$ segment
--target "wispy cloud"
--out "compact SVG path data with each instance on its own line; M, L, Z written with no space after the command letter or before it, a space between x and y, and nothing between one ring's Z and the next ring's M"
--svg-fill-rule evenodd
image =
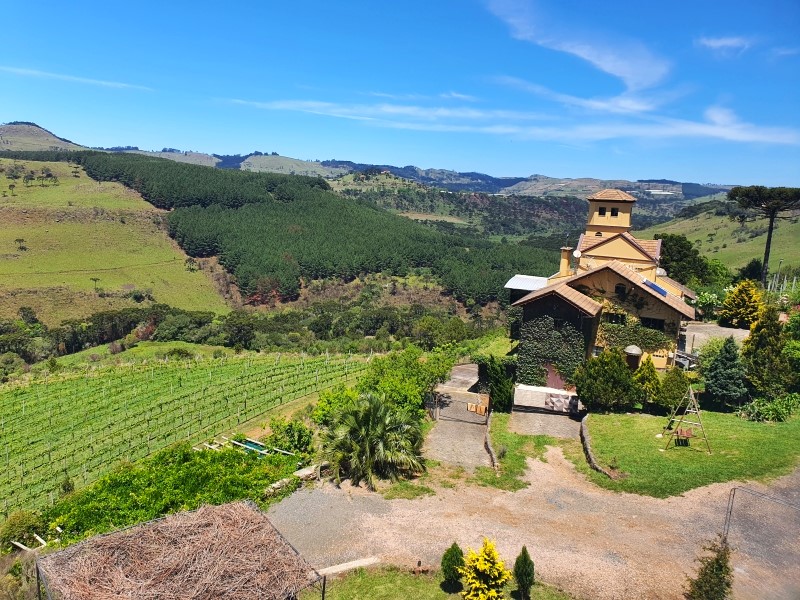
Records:
M507 76L501 76L494 79L497 83L518 89L565 105L578 107L594 111L621 114L641 113L653 110L664 101L663 97L659 100L628 92L609 98L584 98L557 92L541 85L529 82L519 78Z
M640 42L615 36L611 42L603 43L598 35L581 38L568 29L561 31L555 31L551 23L545 28L538 22L531 3L525 0L488 0L488 9L510 28L513 37L536 44L540 46L574 55L588 62L598 69L622 80L628 90L639 90L654 86L662 81L670 71L670 62L655 55Z
M469 102L476 102L480 100L477 97L470 95L457 92L451 91L439 95L440 98L457 100Z
M51 79L84 84L117 89L131 89L143 91L153 91L152 88L144 86L113 81L101 80L70 75L49 72L31 69L5 66L0 66L0 71L20 76L47 79Z
M740 36L728 36L726 37L702 37L694 41L699 46L709 49L717 55L723 57L730 57L742 54L754 45L754 39Z
M656 141L668 139L704 139L775 144L800 145L800 131L791 128L765 127L741 121L734 112L727 108L715 105L706 109L703 120L694 120L667 118L645 113L637 115L626 115L626 120L615 118L588 123L583 120L566 120L539 113L503 110L479 110L469 107L450 108L392 104L348 104L306 100L284 100L261 102L233 99L229 103L266 110L301 112L360 121L368 125L385 128L434 132L469 133L509 136L519 139L568 143L585 143L616 140Z
M282 110L317 114L361 120L390 119L413 119L425 121L459 120L466 121L497 120L524 121L553 119L550 115L533 112L505 110L485 110L468 107L452 107L430 106L391 103L361 104L338 103L308 100L284 100L265 102L231 99L231 103L269 110Z
M793 56L800 55L800 47L774 47L771 51L773 57L778 58L783 58Z

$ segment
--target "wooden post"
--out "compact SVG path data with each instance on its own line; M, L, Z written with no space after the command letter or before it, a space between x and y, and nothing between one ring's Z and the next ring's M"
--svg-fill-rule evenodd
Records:
M322 600L325 600L326 590L326 584L327 576L325 575L323 576L322 589Z

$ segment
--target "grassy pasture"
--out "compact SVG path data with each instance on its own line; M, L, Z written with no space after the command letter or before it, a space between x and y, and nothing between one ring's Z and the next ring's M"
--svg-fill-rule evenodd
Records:
M674 447L673 443L664 453L666 438L657 438L668 418L630 414L591 415L588 420L593 450L599 462L605 466L615 465L625 476L621 479L614 481L589 469L578 444L566 452L579 469L586 473L593 482L611 490L629 492L663 498L680 494L694 488L718 482L756 480L767 480L787 473L798 464L800 457L800 418L796 417L785 423L768 424L745 421L732 414L703 411L701 415L713 454L707 454L703 440L692 439L689 447Z
M58 185L33 183L27 187L18 179L13 194L0 199L0 318L15 317L20 306L31 306L46 324L55 325L68 318L78 318L96 311L133 305L133 301L120 297L131 289L150 290L156 301L186 309L225 312L227 307L207 276L201 272L188 272L185 267L186 256L166 234L159 224L162 212L143 201L139 195L116 183L97 183L81 172L75 177L67 163L43 163L24 161L25 169L40 172L42 168L50 168L60 181ZM95 292L95 284L111 296L103 298ZM0 166L9 167L14 161L0 158Z
M743 267L754 258L763 259L766 240L767 219L747 223L744 229L737 223L724 216L717 216L710 212L687 219L678 219L636 232L636 236L642 239L652 239L655 234L662 233L685 235L706 258L719 260L732 269ZM777 271L778 262L782 259L784 266L800 266L800 220L794 223L790 220L777 220L772 241L770 259L772 271ZM760 231L759 235L753 237L749 236Z
M92 482L122 459L138 460L178 441L200 442L217 435L247 429L249 424L280 406L351 378L367 366L363 360L343 356L319 357L250 354L216 359L180 360L157 360L76 372L33 382L0 387L0 496L6 504L0 510L45 506L55 498L66 473L78 487Z

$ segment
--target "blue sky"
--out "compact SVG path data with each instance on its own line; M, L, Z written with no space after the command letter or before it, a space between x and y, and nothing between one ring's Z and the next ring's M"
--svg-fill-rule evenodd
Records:
M3 49L0 53L0 121L32 120L61 136L91 146L135 145L147 150L169 147L219 153L246 153L259 150L305 159L331 159L485 172L497 176L525 176L537 173L558 177L663 178L701 182L800 186L800 4L797 0L632 2L493 0L437 0L376 3L367 1L219 2L162 1L158 2L38 2L34 11L24 3L4 3Z

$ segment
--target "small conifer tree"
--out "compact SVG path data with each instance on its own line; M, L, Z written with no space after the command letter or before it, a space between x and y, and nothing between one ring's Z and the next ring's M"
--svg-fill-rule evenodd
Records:
M455 541L445 552L442 557L441 564L442 573L445 583L454 584L460 581L461 577L461 570L464 565L464 555L463 551Z
M658 400L659 406L664 410L669 412L675 408L686 396L690 383L688 378L684 371L678 367L672 367L665 375L661 383L661 391Z
M626 363L622 350L616 348L602 352L599 356L590 359L576 370L574 377L578 396L589 411L623 412L631 408L639 400L639 393L637 387L634 383L630 369Z
M661 392L661 383L651 357L649 355L640 365L633 375L633 381L638 387L642 405L646 411L649 407L657 403L659 397Z
M705 374L705 389L707 394L716 401L724 405L737 404L746 396L745 373L733 336L726 338L718 354L714 357L709 365Z
M523 600L529 600L532 587L534 583L534 564L527 550L526 546L523 546L521 551L516 560L513 571L514 577L520 594Z
M742 351L742 357L747 377L756 392L763 395L768 399L773 399L782 395L790 383L792 375L787 358L783 352L785 344L785 337L778 319L777 309L773 306L769 306L762 311L757 321L753 324L749 337L743 342Z
M725 600L731 596L733 573L730 563L731 550L726 540L719 537L703 548L712 554L697 559L700 565L695 579L688 578L688 588L685 595L686 600Z
M502 590L504 586L511 578L511 573L505 566L499 555L493 542L485 538L480 553L476 553L473 549L469 549L464 564L460 571L464 578L464 582L467 589L462 592L462 597L468 600L498 600L502 598Z

